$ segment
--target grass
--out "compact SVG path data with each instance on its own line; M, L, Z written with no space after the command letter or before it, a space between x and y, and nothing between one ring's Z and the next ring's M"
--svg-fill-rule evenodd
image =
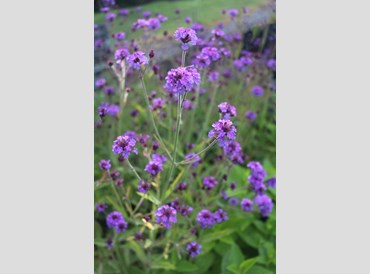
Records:
M190 16L194 22L199 22L209 27L218 22L224 22L228 20L228 15L222 15L220 11L224 9L227 10L233 8L237 9L241 12L243 7L247 7L251 11L255 10L258 6L268 3L268 0L183 0L179 1L159 1L144 5L142 5L142 11L148 10L151 11L153 16L157 13L160 13L168 17L169 20L163 23L161 29L156 32L161 35L166 29L170 34L180 26L185 26L184 19L185 17ZM142 32L138 31L133 33L130 28L131 28L132 23L141 17L141 13L135 13L135 7L131 7L129 16L124 24L116 23L113 28L114 32L122 31L126 33L127 37L131 39L141 36ZM95 16L95 23L100 24L104 24L104 14L98 12ZM176 9L178 9L182 12L178 15L174 14ZM122 20L118 16L116 20Z

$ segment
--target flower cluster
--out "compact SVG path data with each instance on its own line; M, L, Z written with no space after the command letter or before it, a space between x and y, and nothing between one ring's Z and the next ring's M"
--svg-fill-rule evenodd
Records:
M145 169L145 171L152 175L154 177L160 172L163 170L163 165L167 160L167 158L163 155L158 154L154 154L153 153L152 158L146 166Z
M201 52L196 58L193 63L200 67L206 67L210 66L211 62L219 60L221 57L221 56L217 48L213 47L204 47L201 51Z
M171 69L168 73L165 79L167 83L163 86L169 93L182 94L190 90L200 84L200 75L197 70L194 66L189 66L187 67L179 67L175 69Z
M234 117L237 116L236 107L226 102L225 102L218 104L219 112L224 116L221 118L226 119L230 119L230 117Z
M148 59L145 55L145 53L141 51L137 51L132 54L127 56L127 61L130 67L136 70L140 70L141 66L141 65L148 64Z
M227 213L220 208L214 213L206 209L201 210L198 214L196 220L202 229L208 228L212 228L216 223L220 223L225 221L229 219L228 218Z
M114 154L119 154L123 156L123 158L127 159L131 153L139 154L138 153L136 146L135 148L136 142L135 137L125 134L126 135L118 136L117 138L113 143L112 150Z
M264 179L267 175L267 174L263 167L259 162L252 161L248 163L247 167L251 169L251 173L249 177L248 178L250 184L250 188L257 194L262 194L266 191L266 187L264 183Z
M203 180L203 188L207 190L212 190L218 183L218 181L212 176L206 176Z
M186 249L191 257L194 257L200 254L201 252L202 245L199 244L193 241L194 242L189 243L186 248Z
M156 222L162 225L167 229L171 228L171 223L176 223L177 221L176 215L177 213L176 209L172 207L167 205L164 205L160 207L155 211Z
M198 39L196 33L193 29L180 27L180 28L177 29L174 34L175 39L182 42L182 49L185 51L189 49L189 45L195 45Z
M117 211L113 211L107 216L106 221L108 227L111 228L115 228L117 233L125 232L128 226L127 222L126 222L121 213Z
M167 18L162 15L158 16L160 17L156 17L144 19L141 18L136 21L132 24L131 29L133 31L135 31L139 29L143 29L158 30L161 26L161 22L163 22L167 20Z
M236 131L237 131L231 120L220 119L220 120L212 124L213 129L209 131L208 136L210 138L216 138L218 139L221 146L225 144L227 140L234 140L236 137Z
M138 185L138 191L144 194L145 194L149 191L150 187L150 183L148 183L144 181L141 180Z
M200 156L193 152L188 153L185 157L185 159L189 161L190 163L191 161L191 166L192 168L196 168L202 161Z
M111 167L110 160L104 160L104 159L99 162L99 166L102 170L106 170L105 171L110 169Z

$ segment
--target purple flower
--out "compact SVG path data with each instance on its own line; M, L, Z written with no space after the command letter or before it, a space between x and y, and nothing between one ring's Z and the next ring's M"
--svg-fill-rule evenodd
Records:
M192 21L191 17L186 17L184 20L184 21L186 24L190 24Z
M212 228L215 224L215 219L214 215L211 211L204 209L198 213L196 220L202 229L208 228Z
M151 110L153 111L162 109L164 104L165 104L165 100L164 100L161 98L156 98L152 100L152 105L150 107Z
M241 58L234 61L234 66L240 71L244 71L248 65L252 64L253 62L253 60L248 56L242 56Z
M123 219L121 220L117 223L117 224L115 228L117 233L120 233L125 232L128 226L127 222Z
M143 17L147 19L148 18L151 16L151 12L149 11L144 11L142 14Z
M107 110L107 113L109 116L116 117L120 111L120 106L118 105L113 104L109 106Z
M197 32L201 32L204 31L204 28L202 24L198 22L195 22L192 26L191 28L195 31Z
M100 202L102 203L96 203L96 208L99 213L102 213L106 210L107 206L105 202Z
M155 176L160 172L163 170L163 162L164 164L167 160L167 158L163 155L158 154L154 154L153 153L152 158L146 166L144 170L153 176Z
M99 10L103 13L106 13L110 11L110 8L108 7L103 7Z
M113 143L112 150L114 154L121 154L126 160L129 156L131 152L132 153L138 154L137 148L135 148L136 141L134 137L126 135L121 135L123 136L118 136L116 140Z
M242 164L244 161L244 157L240 143L239 143L236 141L225 141L223 145L223 151L225 156L235 164Z
M153 141L152 143L152 147L153 151L159 150L157 149L160 147L160 143L157 141Z
M186 216L190 214L193 210L193 208L189 206L187 206L183 204L179 209L179 211L182 216Z
M231 206L235 206L238 205L239 202L237 198L235 197L233 197L229 199L229 203Z
M265 194L263 194L255 197L254 201L259 209L260 213L263 217L268 217L268 215L272 212L273 204L272 199Z
M194 257L200 254L201 252L202 245L198 244L194 241L190 243L189 243L186 248L186 249L191 257Z
M242 209L247 212L253 211L253 201L249 200L251 199L244 198L243 200L242 198L241 205Z
M211 138L218 138L221 146L223 146L224 145L226 140L230 139L232 140L236 138L236 131L237 131L231 120L220 119L220 120L212 124L213 129L208 133L208 137Z
M161 224L167 229L171 228L171 223L175 223L177 222L176 215L177 214L176 209L173 208L173 207L166 205L164 205L160 207L155 211L156 221L159 224Z
M222 190L220 193L221 197L225 200L228 200L229 198L227 194L226 190Z
M271 188L276 188L276 177L273 177L265 181L265 184Z
M161 21L157 18L149 18L147 22L147 25L149 29L154 30L158 30L161 26Z
M99 167L103 170L109 170L111 167L110 160L104 160L104 159L99 162Z
M145 19L139 19L133 23L131 29L132 31L136 31L137 29L141 29L148 28L148 21Z
M113 240L110 238L109 237L106 241L106 246L110 251L113 247Z
M105 20L108 22L113 22L115 20L116 16L116 14L114 13L107 13L105 17Z
M225 32L221 29L215 29L210 32L216 37L214 38L219 38L224 36L225 34Z
M215 71L210 71L208 75L208 78L210 82L214 82L218 80L219 78L219 73Z
M110 172L110 177L113 179L111 180L115 180L118 179L120 175L118 171L116 170L114 170Z
M179 183L177 186L177 188L179 191L183 191L187 189L187 184L184 182Z
M231 55L231 53L229 49L225 48L220 48L220 51L222 55L226 57L230 57Z
M194 107L191 102L191 100L185 100L183 103L183 108L186 110L192 110Z
M232 9L228 10L228 12L232 19L238 16L238 12L239 13L237 9Z
M109 228L116 227L122 221L124 221L124 219L121 213L117 211L114 211L109 214L108 215L106 219L106 223Z
M236 107L226 102L223 102L218 105L219 112L222 113L223 117L223 119L230 119L230 117L234 117L238 115L237 114Z
M192 66L187 66L189 67L179 67L175 69L171 69L168 73L165 79L166 79L166 83L163 87L170 93L182 94L190 90L200 84L200 75L196 69L196 68Z
M257 118L257 116L256 112L251 111L247 111L245 114L245 117L252 122Z
M217 210L214 214L215 219L217 223L220 223L224 221L228 220L228 218L227 213L220 208L220 209Z
M103 78L99 78L101 79L97 79L95 83L95 85L97 88L101 88L106 84L106 80Z
M123 60L130 54L127 48L125 47L123 47L115 51L114 57L116 61L117 64L120 64L122 61Z
M203 185L204 189L209 190L213 189L218 183L218 181L212 176L206 176L203 180Z
M169 19L165 16L161 14L157 14L157 17L161 23L162 23L168 20Z
M115 1L116 0L102 0L101 3L102 1L102 5L106 7L110 6L114 6L116 4Z
M150 188L150 184L146 182L141 180L139 183L138 187L138 191L144 194L148 192Z
M230 189L233 190L236 188L237 184L236 182L231 182L230 185Z
M180 27L174 32L175 39L182 42L182 46L181 46L184 51L189 49L189 44L191 45L195 45L198 39L196 33L193 29Z
M119 32L114 34L113 33L113 37L118 41L121 41L125 39L126 35L125 37L125 32Z
M267 67L272 70L275 71L276 69L276 60L274 59L269 59L267 62Z
M105 102L101 104L98 108L98 115L101 117L105 117L107 115L109 104Z
M147 142L150 137L150 135L146 134L139 134L136 136L136 140L142 145L144 146L142 147L147 147Z
M148 64L148 59L145 55L145 53L141 51L137 51L127 57L127 61L130 67L131 67L136 70L140 70L142 64Z
M115 87L110 86L106 86L104 89L104 93L108 95L109 96L113 95L115 91L114 88Z
M119 11L119 15L123 17L127 16L129 14L129 10L127 9L122 9Z
M250 184L250 188L257 194L262 194L266 191L266 186L264 184L264 179L267 175L267 174L263 167L259 162L252 161L248 163L247 167L251 169L251 173L249 177L248 176L248 180Z
M251 91L252 95L256 96L257 97L263 96L264 92L263 88L261 86L255 85L257 86L252 87Z

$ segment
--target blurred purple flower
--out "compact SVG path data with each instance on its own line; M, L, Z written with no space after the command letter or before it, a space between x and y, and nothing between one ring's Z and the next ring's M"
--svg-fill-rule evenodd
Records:
M177 222L176 215L177 214L176 209L175 209L172 207L167 205L163 205L156 210L154 214L156 218L156 223L161 224L167 229L171 228L171 223L175 223Z

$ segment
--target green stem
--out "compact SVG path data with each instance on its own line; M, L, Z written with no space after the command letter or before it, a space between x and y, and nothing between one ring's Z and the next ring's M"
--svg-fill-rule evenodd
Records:
M143 202L144 200L144 196L142 196L137 205L132 213L133 216L137 211Z
M170 159L171 162L173 162L172 158L159 132L155 122L153 114L150 108L150 104L146 87L144 80L144 76L141 70L140 73L140 78L143 90L144 90L144 95L145 99L149 112L152 124L154 128L156 134L162 146Z
M201 132L201 133L198 137L197 143L198 143L201 137L204 133L204 130L207 129L209 121L213 107L215 100L216 95L218 90L218 85L217 85L212 95L211 101L209 105L203 125Z
M126 159L127 162L130 168L138 179L140 180L138 181L144 181L142 179L136 171L134 167L132 165L128 159Z
M191 164L194 159L201 154L207 151L212 147L213 147L214 143L215 145L218 139L213 140L206 148L205 148L199 152L195 154L195 155L188 159L180 162L178 163L176 163L176 165L180 165Z

